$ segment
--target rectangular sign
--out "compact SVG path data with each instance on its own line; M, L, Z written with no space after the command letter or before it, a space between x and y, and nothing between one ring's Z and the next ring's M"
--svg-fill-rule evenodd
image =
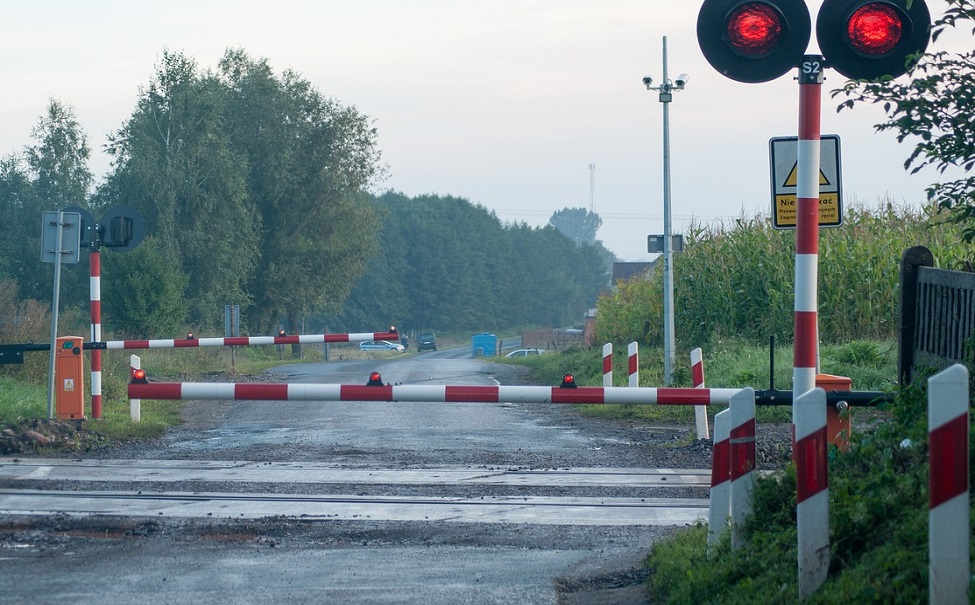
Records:
M648 253L664 253L664 235L648 235ZM682 234L674 234L671 237L672 245L671 252L683 252L683 238Z
M790 229L796 226L797 207L798 137L777 137L770 139L770 162L773 226L778 229ZM840 155L840 140L838 135L820 135L819 213L819 226L824 227L840 226L842 222L842 182Z
M58 242L58 219L59 213L55 211L44 211L42 215L42 243L41 258L42 262L55 262L60 255L60 262L64 264L73 264L80 262L81 220L81 215L76 212L61 212L61 240Z

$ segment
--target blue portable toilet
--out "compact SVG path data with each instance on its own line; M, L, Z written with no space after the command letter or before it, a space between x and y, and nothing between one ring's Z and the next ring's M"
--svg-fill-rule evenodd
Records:
M495 356L497 351L497 339L496 335L488 333L482 333L472 336L472 358L481 357Z

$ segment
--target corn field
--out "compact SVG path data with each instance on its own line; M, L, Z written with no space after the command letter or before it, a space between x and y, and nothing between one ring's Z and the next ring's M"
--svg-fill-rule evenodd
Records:
M763 343L771 336L786 343L793 341L795 230L775 230L768 215L749 218L741 217L728 224L721 222L708 225L692 224L685 236L684 252L674 254L674 289L676 334L679 347L689 349L732 337ZM819 268L819 325L821 342L836 342L858 339L894 339L898 323L900 259L905 249L922 244L933 251L937 265L943 268L961 269L972 261L974 250L962 243L960 226L948 223L931 207L917 209L886 202L873 209L860 204L846 208L843 226L820 229ZM651 346L663 345L663 285L662 262L645 278L620 282L597 302L596 330L597 342L639 342Z

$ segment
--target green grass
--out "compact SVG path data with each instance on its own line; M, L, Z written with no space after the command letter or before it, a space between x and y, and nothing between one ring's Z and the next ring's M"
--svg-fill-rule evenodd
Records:
M34 418L46 418L47 412L48 389L46 385L22 381L12 377L0 375L0 424L11 424Z

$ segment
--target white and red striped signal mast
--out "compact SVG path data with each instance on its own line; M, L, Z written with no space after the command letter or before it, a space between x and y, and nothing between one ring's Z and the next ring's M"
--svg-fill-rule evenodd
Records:
M811 31L809 10L804 0L705 0L699 13L697 29L699 45L710 64L727 77L740 82L757 83L773 80L798 67L799 95L794 330L793 402L794 454L797 470L798 594L801 600L811 595L825 581L830 560L825 398L805 395L815 389L818 366L818 250L820 215L819 188L822 84L827 66L852 79L876 80L882 77L897 77L909 71L908 62L925 50L929 37L930 16L923 0L824 0L817 17L817 40L822 54L807 54Z

